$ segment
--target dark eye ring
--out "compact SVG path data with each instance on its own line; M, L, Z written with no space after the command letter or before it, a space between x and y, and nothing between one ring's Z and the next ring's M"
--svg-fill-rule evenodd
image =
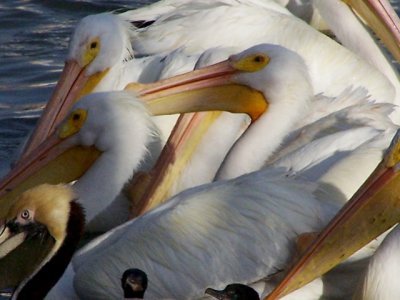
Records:
M29 211L25 209L26 210L23 210L21 214L21 218L25 220L29 219L30 215Z

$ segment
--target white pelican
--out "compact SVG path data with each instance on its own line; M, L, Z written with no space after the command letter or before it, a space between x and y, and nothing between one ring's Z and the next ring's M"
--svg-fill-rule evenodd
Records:
M349 10L347 6L336 1L328 1L321 3L314 2L314 4L321 8L324 13L329 9L337 11L342 15L348 16L346 18L353 26L350 31L342 40L354 49L358 51L363 57L379 68L391 81L396 90L398 90L399 85L398 85L396 73L388 62L385 60L375 42L359 23L359 22ZM201 144L194 154L194 157L189 160L191 166L182 171L173 171L176 172L183 172L180 180L174 183L173 187L158 189L156 192L152 187L146 195L158 194L161 189L162 196L155 196L155 198L168 196L175 194L175 192L200 183L208 182L210 177L208 173L215 172L215 166L219 164L218 159L209 155L209 151L205 153L202 149L204 144ZM240 154L246 154L244 149L239 155L239 156L232 153L228 156L224 165L219 173L218 178L232 178L246 172L258 169L267 158L267 156L256 156L265 149L262 147L258 147L259 143L253 144L253 148L249 143L242 142L250 148L243 147L250 153L255 154L251 156L253 166L248 169L243 169L237 168L237 164L243 161L250 163L248 157L247 160L240 159ZM196 3L196 1L190 2L186 2L183 4L178 1L176 5L174 1L167 1L163 2L159 2L153 5L156 18L160 17L159 26L160 26L166 22L168 26L170 20L167 18L171 16L172 22L176 19L185 22L184 17L181 16L180 13L184 15L185 10L190 15L194 13L201 13L196 10L197 6L191 7L191 3ZM340 86L341 90L338 88L337 93L333 95L331 90L328 89L323 91L323 95L328 96L330 95L339 99L342 98L356 98L351 94L362 93L361 90L357 91L356 87L363 86L362 83L355 83L352 85L350 81L354 79L351 74L349 77L341 76L339 77L344 81L330 79L331 74L324 73L324 70L317 70L323 72L315 76L317 79L313 79L312 73L310 73L311 78L311 82L313 85L314 91L320 91L321 87L314 85L316 80L322 80L326 78L336 83ZM170 15L162 16L158 16L159 12L159 8L161 8L163 3L170 6L178 5L178 12L168 9ZM229 137L225 137L226 129L220 138L216 136L215 129L218 126L215 124L210 131L215 133L209 132L206 137L217 141L220 143ZM390 97L383 101L383 98L378 98L371 97L373 101L380 102L386 102L390 103L397 102L397 91L391 96L389 96L390 92L386 95ZM222 120L218 118L220 128L232 128L231 124L235 120L231 120L229 125L227 120ZM292 48L300 49L300 54L302 54L307 64L308 59L312 63L311 58L307 57L308 53L304 54L302 49L297 46L291 45ZM364 52L360 51L356 46L361 43L360 40L367 46L366 48L371 50ZM334 72L340 72L341 67L338 67L338 65L342 66L342 63L337 63L337 65L330 70L332 74L337 74ZM358 186L356 182L352 187L347 190L346 194L351 196L352 193ZM329 22L334 29L340 28L337 23L337 19ZM318 101L313 101L312 107L316 106L323 107L324 103L325 102L318 104ZM135 15L135 11L128 13L133 15L131 18L139 17L141 9ZM363 85L368 91L368 94L375 87L368 85ZM219 146L218 145L219 153L226 153L226 149ZM150 7L143 9L144 13L153 11ZM374 157L374 162L377 162L380 158L380 153ZM393 112L390 117L397 118L399 114ZM240 152L240 147L236 147L232 152ZM381 85L381 92L387 92L385 87ZM369 165L369 170L373 169L375 165L373 163ZM202 170L193 175L193 169ZM314 99L326 99L323 97L319 96ZM208 159L213 163L208 164L204 162L208 160ZM331 182L333 179L327 178L324 180ZM148 29L142 29L145 35ZM331 112L335 109L340 109L337 107L333 108L331 104L332 109ZM213 5L217 8L221 3ZM358 38L359 34L362 34L362 39ZM174 14L179 15L175 18L172 17ZM171 137L171 141L175 140L175 137ZM334 150L333 148L328 146L328 149ZM158 183L159 179L152 181ZM197 43L194 39L190 42ZM154 173L159 173L158 168ZM167 182L172 180L168 179L164 179ZM303 119L309 119L310 115ZM267 145L268 138L266 141L264 145ZM213 7L212 3L207 5ZM364 93L365 98L369 96ZM205 168L207 165L212 167L208 168ZM352 86L356 90L352 91ZM373 138L373 133L369 138ZM343 136L341 140L346 140ZM384 148L384 143L380 148ZM273 144L270 149L274 149ZM348 151L353 150L348 147ZM205 177L199 176L199 173L204 176ZM155 184L150 184L150 186L155 186ZM184 129L176 130L178 132ZM224 143L230 145L233 141L230 143ZM227 168L231 168L231 170L226 170ZM339 31L338 35L342 36ZM386 2L378 2L383 4ZM318 57L322 57L319 53ZM316 120L314 116L312 120ZM159 200L155 200L156 204ZM183 32L184 36L187 33ZM380 124L381 129L383 124ZM361 141L361 138L356 140ZM317 33L313 32L314 34L318 35ZM339 105L342 109L344 107ZM386 19L390 19L388 16ZM198 156L201 159L197 159ZM171 170L174 167L170 167ZM225 7L220 9L225 9ZM202 154L207 153L207 155Z
M38 124L36 129L25 148L24 155L28 155L39 144L43 141L59 122L63 119L73 103L79 95L84 95L90 92L106 74L113 71L112 67L120 69L126 60L130 59L132 55L132 50L129 36L130 24L108 14L101 14L84 18L77 27L70 43L70 50L64 68L54 92ZM61 111L61 106L65 100L69 104ZM108 84L112 86L116 83L107 81ZM41 133L42 127L48 129Z
M199 56L188 56L182 51L174 51L168 56L164 55L142 58L133 58L130 37L134 29L129 22L125 21L117 15L109 13L95 14L82 19L75 28L70 41L68 54L64 68L54 92L36 128L24 150L23 157L36 147L58 124L65 116L74 102L84 95L94 92L121 90L130 82L151 82L156 80L165 73L172 74L192 70ZM160 122L165 126L161 126L163 136L167 137L177 117L169 117L170 120L163 118ZM172 64L175 59L184 60L186 63ZM168 70L162 71L165 66Z
M326 272L351 255L356 251L400 221L400 208L398 199L399 189L399 162L400 132L398 132L392 142L383 160L354 196L339 212L330 222L312 243L293 267L289 269L284 279L266 299L277 299L300 287ZM374 268L374 258L372 258L371 265L365 279L364 286L370 284L368 281L375 272L379 272L379 269ZM394 233L387 236L390 241L395 241L398 229ZM379 281L369 287L373 287L377 293L380 288ZM370 295L362 293L358 296L374 296L380 299L380 294L373 293ZM384 253L386 248L391 249L392 242L387 242L388 244L382 246ZM375 260L379 260L382 255L378 253ZM388 287L387 292L391 293L394 289ZM368 286L360 292L368 292ZM382 298L387 294L383 291Z
M168 97L168 89L156 91L142 91L146 96L146 107L133 95L128 92L107 92L91 94L83 98L75 104L71 113L54 133L33 152L17 165L3 180L1 186L1 194L3 198L0 204L6 206L10 204L10 199L19 194L23 190L43 182L57 183L62 182L69 182L79 178L74 187L86 212L88 230L105 230L128 219L129 203L126 199L118 198L112 203L134 171L140 167L143 159L148 152L155 153L161 149L156 126L151 119L151 115L157 115L179 113L209 109L228 109L228 105L244 113L248 107L250 113L261 114L265 107L265 102L260 94L249 89L239 87L233 92L242 91L243 97L240 101L231 101L229 97L216 101L202 97L198 99L193 98L183 102L176 96Z
M58 130L51 137L46 144L42 144L39 150L33 152L16 168L12 170L8 177L12 181L15 177L34 181L28 185L35 186L39 177L42 182L56 183L75 180L81 178L73 185L79 196L79 200L85 209L87 218L88 228L92 226L91 221L113 201L120 192L124 184L138 166L150 147L161 150L161 146L157 140L157 128L151 121L143 105L137 103L131 95L122 92L118 94L105 93L89 95L77 103L71 113ZM46 165L49 161L64 152L61 163L49 164L50 173L39 175L36 171ZM113 211L114 215L108 215L111 220L121 218L120 222L123 222L124 209L128 208L128 202L120 211ZM89 172L85 173L87 166L92 166ZM22 178L20 172L21 168L25 172ZM38 161L38 157L45 157L45 160ZM2 188L3 195L6 190ZM120 205L125 204L121 200ZM82 149L81 145L87 147Z
M269 160L294 171L302 171L306 168L316 171L309 178L314 180L319 179L336 163L348 156L359 147L363 147L355 154L366 161L358 174L359 180L345 188L341 186L340 178L347 183L346 177L338 176L336 171L336 177L324 178L324 181L334 185L349 197L359 186L381 158L382 153L397 128L388 117L393 108L392 104L374 103L369 100L367 91L362 88L353 90L346 89L334 99L314 94L305 64L297 54L280 46L263 44L251 48L239 54L231 56L227 61L167 80L173 86L177 89L197 91L206 94L210 88L215 90L216 96L223 98L223 87L235 84L249 86L254 89L261 91L268 106L267 111L259 117L236 142L225 159L219 171L217 179L233 178L245 173L260 169ZM195 165L183 171L183 182L190 184L208 179L206 172L196 172L205 168L207 159L199 159L200 169ZM158 181L161 174L157 168L155 181L160 192L156 197L161 197L156 202L174 194L174 189L182 187L168 177L161 189ZM215 138L221 146L223 139L234 136L231 131L238 130L238 127L221 127L222 134L214 129ZM174 161L179 168L186 157L183 148ZM306 160L300 157L305 153L310 153ZM309 150L320 149L314 155ZM284 149L283 155L279 156L279 149ZM384 135L381 142L375 140ZM215 165L211 165L210 170L215 170ZM365 155L367 151L371 151L370 156ZM340 169L345 173L345 165ZM217 152L224 151L220 146ZM240 93L231 97L240 97ZM170 176L176 176L173 170ZM158 83L153 85L156 90ZM281 122L284 115L285 121Z
M84 222L84 214L82 208L76 201L76 196L70 187L62 185L50 185L44 184L24 192L15 202L6 213L4 223L1 228L0 243L0 288L15 288L12 299L19 299L28 298L43 299L51 288L62 275L70 260L77 246L83 232Z

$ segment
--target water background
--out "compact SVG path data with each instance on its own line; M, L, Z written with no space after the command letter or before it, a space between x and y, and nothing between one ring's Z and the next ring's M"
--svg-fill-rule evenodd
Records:
M19 146L35 124L43 106L50 96L62 69L67 52L69 38L76 23L84 16L108 11L133 9L155 1L156 0L88 0L84 1L64 0L1 0L0 5L0 176L6 172ZM400 0L391 1L399 13Z

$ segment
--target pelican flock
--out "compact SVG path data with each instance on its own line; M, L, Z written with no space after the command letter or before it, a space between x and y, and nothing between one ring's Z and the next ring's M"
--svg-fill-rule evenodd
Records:
M298 1L286 0L163 0L141 8L120 13L105 12L83 18L72 33L65 65L55 89L13 169L0 182L0 290L15 299L27 297L53 299L120 299L132 297L148 299L209 299L213 297L238 297L245 291L255 299L396 299L398 287L394 281L397 273L398 227L387 233L399 220L398 149L400 117L400 88L397 71L378 37L396 59L400 58L399 20L387 0L363 0L357 1L323 0ZM138 286L124 271L131 268L141 271L147 281L136 295L132 290Z

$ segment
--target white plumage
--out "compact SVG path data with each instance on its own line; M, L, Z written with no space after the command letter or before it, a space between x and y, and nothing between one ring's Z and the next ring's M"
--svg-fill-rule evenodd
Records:
M127 220L129 215L129 199L117 198L117 204L111 211L109 206L119 194L127 181L138 168L148 168L152 165L142 166L144 159L149 152L155 154L160 152L161 146L157 128L142 103L127 93L121 92L118 93L96 93L83 98L74 106L73 110L82 109L87 110L88 116L84 125L77 134L71 137L69 143L74 145L93 146L103 152L89 170L74 184L74 188L77 192L86 211L87 230L104 231ZM103 210L105 212L96 218ZM155 160L157 156L150 157Z
M286 205L285 199L300 193L290 191L294 184L290 178L287 182L275 171L267 169L256 173L251 174L229 181L222 181L183 192L164 205L137 219L109 232L100 239L92 242L84 253L75 258L75 284L78 294L88 297L100 297L100 293L105 295L106 291L115 297L120 293L116 275L128 265L134 265L146 271L150 277L155 277L154 290L149 292L154 298L163 297L191 298L200 297L206 287L218 283L222 287L230 282L237 281L251 283L284 266L293 253L290 248L298 234L313 231L326 222L345 200L341 193L333 193L335 198L325 207L326 194L321 195L321 203L311 197L298 197ZM343 120L353 125L358 122L361 130L367 131L363 141L356 141L350 145L340 144L343 150L353 150L371 139L370 132L376 132L375 137L385 129L383 124L392 124L388 117L380 116L382 120L372 118L393 109L390 104L375 104L367 103L360 108L352 104L365 95L365 91L343 93L346 105L338 100L337 107L343 107L336 116L322 110L314 118L323 124L327 122L325 131L337 131L329 137L335 139L348 129ZM275 45L260 45L235 57L238 61L250 54L265 51L269 56L272 62L265 68L264 81L278 83L281 77L274 77L277 70L292 70L293 82L298 84L299 91L311 98L304 97L305 104L310 103L313 96L308 86L298 79L306 77L305 68L300 58L292 52ZM299 113L294 104L307 113L307 106L296 97L283 106L283 111L290 108L293 113ZM217 261L205 275L199 274L198 263L212 258ZM327 137L314 129L314 133L299 146L309 146L314 139L321 143ZM250 79L257 76L256 72L236 75L235 79L241 82L255 82ZM267 96L271 103L268 113L272 113L273 105L283 99L277 91L275 97ZM264 237L261 243L271 242L272 247L280 248L267 249L253 241L256 236ZM327 160L340 150L334 148L327 151L325 155L321 154L321 160ZM281 254L282 260L275 261L276 257L273 249ZM286 135L287 131L281 131L281 140ZM217 255L224 249L228 249L224 255ZM93 290L84 291L89 285L93 286ZM312 126L303 132L312 133ZM253 276L248 268L255 268ZM235 253L238 253L244 257L240 260ZM329 102L333 99L318 100ZM138 251L137 255L131 255L134 251ZM230 260L225 265L225 258ZM240 274L235 274L236 267ZM271 261L262 262L264 258ZM267 232L275 234L271 237ZM186 272L194 273L194 277ZM297 129L295 120L293 126ZM183 251L178 256L177 251ZM238 263L244 266L234 266ZM95 273L100 277L93 277Z
M256 43L266 42L278 44L297 52L300 57L280 47L272 46L253 48L234 57L239 58L253 51L267 51L271 59L269 70L273 75L255 79L255 73L236 75L235 81L263 91L270 104L268 115L254 123L232 150L219 173L220 178L231 178L257 169L271 156L275 165L283 165L294 171L321 168L322 172L313 172L310 177L341 188L334 177L324 178L325 174L339 174L349 167L343 163L327 168L325 163L333 165L332 158L339 152L357 151L346 162L354 160L353 156L375 146L373 157L377 159L395 127L387 117L378 118L392 109L391 103L398 103L397 86L393 87L395 73L391 74L392 83L381 73L354 54L292 16L283 8L271 1L260 7L260 2L225 1L198 3L194 1L195 6L183 5L173 11L164 6L154 14L158 19L150 26L132 31L122 38L122 54L113 62L99 55L87 67L88 75L110 68L114 81L100 81L96 88L100 90L121 86L137 77L144 81L153 81L156 73L147 73L141 69L140 73L122 78L127 72L125 60L134 53L143 54L166 53L185 45L184 51L198 56L203 51L216 46L234 46L243 49ZM315 195L315 185L290 178L271 168L228 181L223 181L185 191L146 215L116 228L88 245L74 259L75 287L79 295L86 299L113 298L121 297L119 277L129 264L146 271L153 280L147 293L149 298L171 297L182 299L201 297L208 286L220 288L234 281L252 283L285 266L293 254L294 239L301 233L318 230L338 208L337 199L331 201L326 193L319 201ZM360 108L345 104L338 113L314 117L313 124L299 124L299 115L305 115L314 101L327 101L315 96L322 92L325 97L349 98L353 101L353 93L363 92L366 87L373 100L387 104L364 103ZM254 140L260 140L260 129L266 124L275 125L271 134L264 139L270 142L264 149L258 144L247 153L247 165L238 169L237 165L242 163L239 144L248 145ZM75 187L94 198L101 196L101 191L81 180ZM282 155L274 155L290 132L300 134L300 140L290 140ZM142 58L148 68L160 70L165 58ZM118 187L128 172L137 167L138 157L130 157L137 165L124 165L125 172L118 175ZM101 148L107 150L114 146L109 138L92 140ZM105 179L96 166L87 174L93 174L97 183ZM284 73L282 64L275 63L276 56L293 68ZM104 165L114 165L124 161L117 155L117 161L103 159ZM317 149L322 149L307 162L305 154L313 153ZM334 134L321 137L326 132L315 130L320 126ZM203 35L207 24L213 24L208 36ZM291 122L278 122L283 112ZM162 76L168 76L176 71L169 67ZM343 192L348 197L357 182ZM121 143L120 153L129 154L125 145ZM277 103L285 89L286 102ZM222 15L230 17L220 25L219 20ZM81 54L71 46L70 59L76 53ZM265 85L274 86L274 90L263 90ZM128 42L128 35L133 41L133 50ZM132 64L142 64L138 58ZM90 214L96 213L89 206ZM143 135L152 136L146 130ZM386 136L379 140L380 133ZM183 31L178 28L191 29Z
M395 299L400 293L400 287L397 283L397 280L400 270L399 268L400 264L398 252L400 248L400 241L399 237L400 231L400 227L398 224L385 238L379 246L371 258L361 280L360 285L354 298L356 300L361 300L359 299L368 300L379 299L384 300Z
M271 43L281 45L298 53L305 60L316 93L324 92L328 96L338 95L343 89L343 85L348 86L368 86L371 96L381 102L393 102L394 96L393 88L384 76L355 54L345 48L292 15L284 8L272 1L267 1L275 7L272 9L238 1L234 4L228 5L222 1L210 4L205 8L196 6L197 1L191 1L162 16L149 26L135 31L132 41L134 52L143 55L165 53L182 46L190 53L198 53L213 47L220 46L237 47L242 50L259 43Z
M103 236L93 241L77 254L73 262L76 273L74 282L78 295L86 299L120 298L119 275L127 265L136 266L145 271L151 279L146 295L150 299L168 297L178 299L192 299L202 297L205 289L210 286L221 287L230 282L255 282L285 266L293 255L294 239L301 233L316 230L339 209L327 200L330 196L326 195L319 200L312 196L316 185L289 178L279 170L266 170L225 182L219 182L194 188L181 193L163 205L145 215L114 229Z

